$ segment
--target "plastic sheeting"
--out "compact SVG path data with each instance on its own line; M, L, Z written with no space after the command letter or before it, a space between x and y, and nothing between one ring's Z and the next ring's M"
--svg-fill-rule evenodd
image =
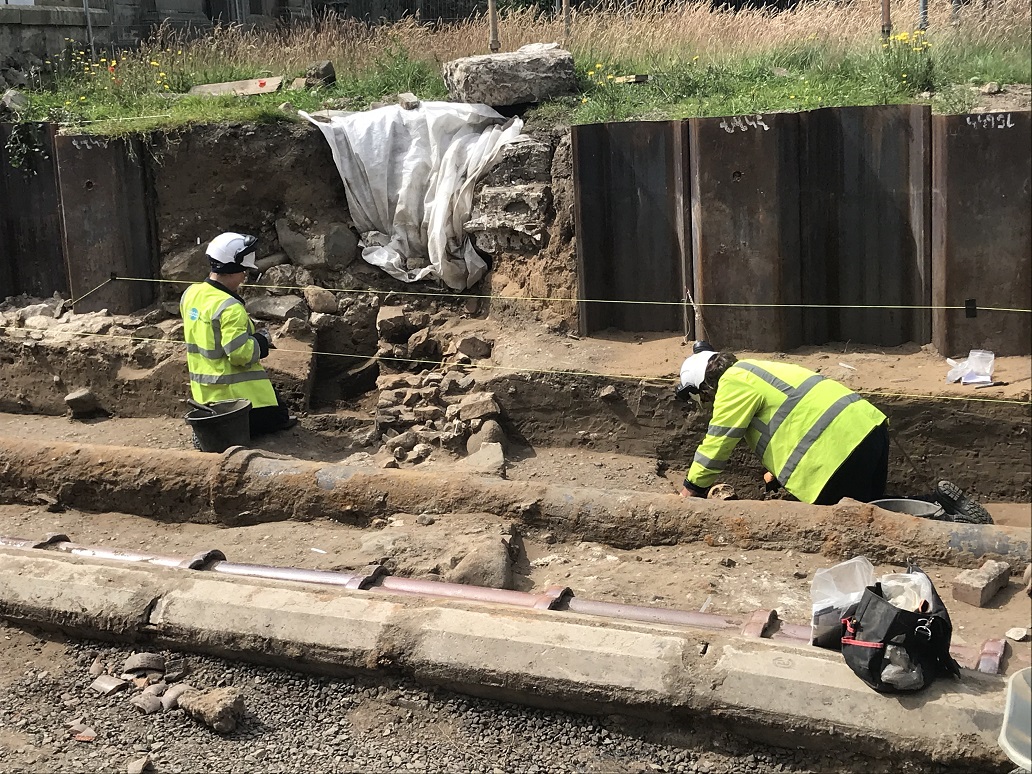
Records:
M486 105L425 102L410 111L395 105L352 114L301 115L316 125L328 142L345 188L352 219L362 235L363 259L406 283L436 277L453 289L468 289L484 275L488 266L476 252L462 228L470 218L475 181L493 165L503 147L519 138L523 124L519 118L507 119Z

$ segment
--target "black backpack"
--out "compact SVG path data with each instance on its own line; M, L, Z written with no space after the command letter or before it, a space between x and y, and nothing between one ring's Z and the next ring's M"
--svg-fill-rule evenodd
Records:
M924 601L921 612L907 611L894 606L883 597L880 583L867 587L854 612L843 620L841 650L848 666L866 683L877 691L889 693L915 691L927 686L935 677L948 674L959 676L959 666L949 653L952 631L951 620L943 602L928 579L932 590L930 598ZM916 566L908 565L907 572L925 574Z

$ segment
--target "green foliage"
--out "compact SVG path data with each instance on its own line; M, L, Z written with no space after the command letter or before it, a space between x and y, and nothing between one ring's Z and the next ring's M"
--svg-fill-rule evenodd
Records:
M592 122L730 115L851 105L894 104L927 99L938 112L963 112L973 107L972 82L1029 83L1032 73L1027 35L1017 33L980 42L965 42L947 35L940 40L919 31L898 33L887 39L851 39L848 45L824 32L790 44L778 44L758 53L721 56L667 48L677 53L652 54L646 51L633 60L615 61L598 50L579 57L577 68L579 95L536 107L528 117L532 122ZM216 30L199 45L159 37L138 50L98 56L96 62L71 40L62 55L48 62L49 72L21 120L56 122L82 131L117 135L199 123L291 120L280 104L288 100L298 110L312 111L327 108L362 109L393 94L410 91L426 99L443 99L447 93L435 59L410 38L406 40L395 28L381 32L375 48L356 27L352 60L338 60L338 79L334 86L249 96L204 97L186 93L198 84L284 75L286 83L304 72L272 72L253 40L232 31ZM648 74L646 83L620 83L620 75ZM408 34L437 34L413 27ZM284 31L283 46L290 44L289 31ZM285 64L279 70L292 70L297 64Z

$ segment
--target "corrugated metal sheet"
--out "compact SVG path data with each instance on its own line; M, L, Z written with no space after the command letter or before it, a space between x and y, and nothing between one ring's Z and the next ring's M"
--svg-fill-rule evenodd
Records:
M967 299L974 299L977 306L1032 309L1032 113L1028 111L932 117L932 237L933 301L935 306L963 306ZM971 349L989 349L999 355L1032 355L1032 314L980 311L976 317L967 317L964 311L934 310L933 315L933 342L943 355L964 355Z
M689 258L687 198L687 122L628 122L575 126L572 133L574 168L576 230L580 295L582 299L680 302L689 276ZM684 309L678 305L580 303L580 332L584 334L612 327L626 331L684 331Z
M694 119L690 120L692 230L695 301L702 303L798 304L800 300L798 114L780 114ZM719 348L783 351L801 344L801 312L799 308L729 307L704 307L700 335Z
M75 303L74 311L80 313L107 308L113 313L126 314L145 307L156 298L157 284L114 282L92 292L114 274L132 277L156 277L158 268L153 217L142 147L135 141L79 136L58 136L55 143L59 184L63 213L63 237L71 294L76 299L88 293L84 299Z
M799 114L801 133L800 155L802 294L805 303L860 305L929 305L931 300L930 255L930 110L927 106L907 105L821 109ZM804 339L811 344L839 341L891 346L911 341L926 342L931 338L930 314L927 310L855 309L813 310L804 311Z
M56 292L67 294L68 286L62 249L60 209L55 165L53 124L0 124L0 298L22 293L45 298ZM19 167L12 166L12 161L21 162ZM15 150L7 148L9 144L20 148Z

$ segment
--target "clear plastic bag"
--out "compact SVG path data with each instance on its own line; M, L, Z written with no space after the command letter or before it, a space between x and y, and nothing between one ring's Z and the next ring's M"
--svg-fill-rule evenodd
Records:
M829 568L817 570L811 583L812 619L812 644L822 647L837 647L841 634L841 620L848 608L858 603L866 587L875 584L874 567L866 557L858 556Z
M946 379L947 383L979 384L992 382L995 356L992 351L982 350L971 350L967 359L958 362L950 358L945 359L950 367Z
M912 661L904 648L896 645L887 644L881 675L881 680L900 690L915 690L924 686L924 677L922 667Z

